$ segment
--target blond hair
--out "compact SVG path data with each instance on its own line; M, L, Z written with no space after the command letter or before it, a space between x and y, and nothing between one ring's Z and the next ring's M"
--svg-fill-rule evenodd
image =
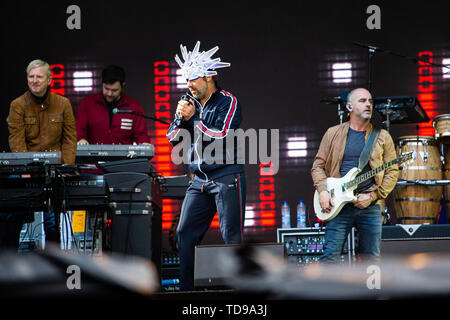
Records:
M39 67L45 67L46 69L46 73L49 80L51 78L51 74L50 65L46 62L42 60L38 59L37 59L30 62L27 67L26 70L27 76L31 69Z

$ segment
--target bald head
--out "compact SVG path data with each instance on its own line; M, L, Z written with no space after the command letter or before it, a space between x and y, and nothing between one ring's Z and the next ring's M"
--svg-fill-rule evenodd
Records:
M358 96L365 93L370 95L370 93L367 89L363 88L356 88L349 92L348 96L347 94L347 99L346 103L349 104L353 103L352 102L352 99L356 96Z
M356 88L349 93L347 97L347 101L346 106L350 113L350 117L354 117L359 118L362 120L370 120L372 115L373 107L373 102L372 97L370 93L367 89L363 88Z

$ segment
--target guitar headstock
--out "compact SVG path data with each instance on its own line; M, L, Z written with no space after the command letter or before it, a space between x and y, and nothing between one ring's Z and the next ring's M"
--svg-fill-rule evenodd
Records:
M408 152L402 153L398 159L399 159L399 163L401 164L405 163L409 163L413 162L413 157L414 151L410 151Z

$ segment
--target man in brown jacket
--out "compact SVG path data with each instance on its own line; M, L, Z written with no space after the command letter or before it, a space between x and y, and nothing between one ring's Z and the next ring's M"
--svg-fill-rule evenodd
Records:
M27 77L29 90L19 97L12 101L9 114L7 121L10 134L9 139L10 148L12 152L42 151L60 151L62 154L62 161L66 164L74 164L76 153L76 136L75 121L70 101L65 97L49 92L49 85L51 81L50 66L45 62L41 60L34 60L27 66Z
M348 96L346 106L350 114L350 121L330 128L326 132L322 140L311 171L314 186L319 193L320 208L329 213L334 204L332 199L327 190L326 179L330 177L341 178L353 167L358 167L360 155L373 128L370 122L373 110L373 103L371 93L362 87L351 91ZM337 262L348 234L352 227L357 226L359 241L359 251L362 256L377 259L380 253L381 229L382 223L380 205L384 205L384 200L395 187L398 176L398 165L394 165L379 173L372 178L360 184L354 192L358 195L357 201L346 205L335 218L327 222L325 238L324 253L320 260L324 262ZM395 146L389 133L382 129L375 143L367 165L362 171L362 174L396 158Z
M12 152L26 152L35 151L39 152L50 151L60 151L63 164L75 164L77 139L74 116L70 102L67 98L50 92L49 87L51 80L50 65L43 60L33 60L27 67L27 78L29 90L11 102L9 115L7 119L9 134L9 144ZM23 214L16 214L0 213L0 237L0 247L5 247L17 249L19 242L19 237L24 218ZM58 236L55 213L44 212L44 225L46 236L46 241L58 241Z

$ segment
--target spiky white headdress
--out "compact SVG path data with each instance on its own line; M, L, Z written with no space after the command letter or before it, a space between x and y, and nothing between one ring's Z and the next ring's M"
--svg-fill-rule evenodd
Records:
M200 77L217 75L215 69L227 67L231 65L230 63L222 62L220 58L210 59L216 53L219 48L218 46L215 47L206 52L199 52L200 44L198 40L192 52L188 52L186 46L180 45L181 52L184 62L182 62L178 55L175 56L175 60L178 64L180 66L183 78L187 80L192 80L196 79Z

